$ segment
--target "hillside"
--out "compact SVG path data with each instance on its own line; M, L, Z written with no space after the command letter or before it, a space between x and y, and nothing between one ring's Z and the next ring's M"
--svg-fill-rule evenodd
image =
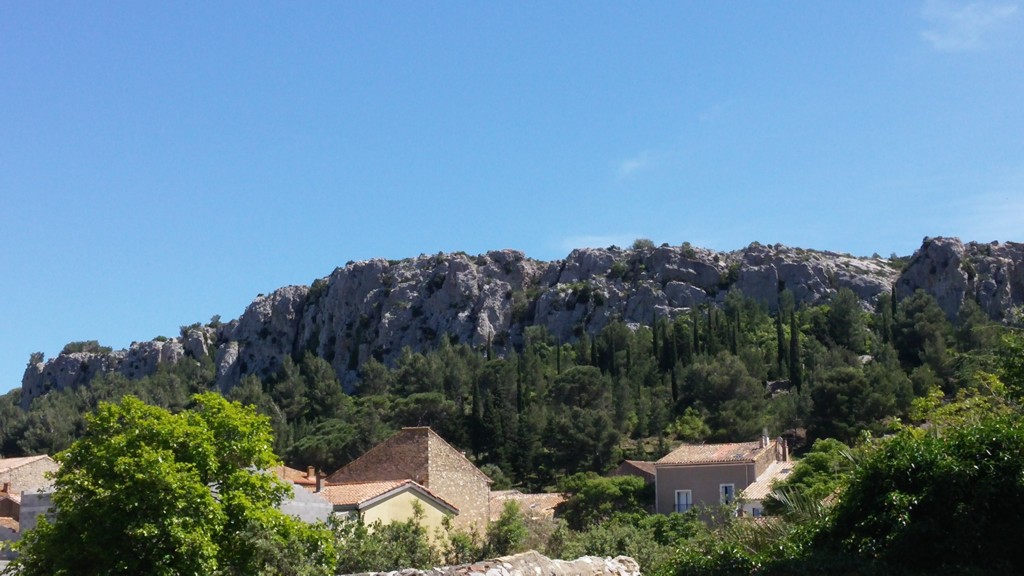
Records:
M209 355L215 359L217 387L228 392L250 373L265 379L277 373L286 357L299 357L307 350L328 361L346 388L351 390L359 366L370 357L391 365L406 346L416 353L436 347L441 337L479 349L490 347L498 356L522 345L525 328L542 325L558 342L570 342L583 334L596 335L613 320L649 326L657 319L673 320L700 306L721 305L731 289L775 310L781 290L788 289L798 305L825 303L840 288L850 288L869 310L878 296L894 287L900 300L920 289L932 295L950 321L956 318L965 299L974 301L993 319L1003 321L1024 301L1024 245L1016 243L964 243L954 238L927 239L909 259L866 258L785 246L753 244L734 252L718 252L689 245L575 250L564 260L540 262L513 250L494 251L474 257L462 253L426 255L399 261L374 260L351 262L307 286L288 286L256 298L236 321L184 327L179 338L134 343L127 351L69 350L52 359L33 358L22 380L22 407L48 391L82 386L99 374L119 373L132 380L156 373L158 366Z

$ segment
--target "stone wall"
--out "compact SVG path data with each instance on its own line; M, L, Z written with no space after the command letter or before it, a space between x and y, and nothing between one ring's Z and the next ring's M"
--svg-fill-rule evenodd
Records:
M53 482L45 476L49 472L56 472L60 466L48 456L43 456L23 463L9 467L4 466L5 460L0 458L0 484L9 483L11 492L18 493L25 491L31 492L49 489ZM34 457L25 457L27 458L6 459L7 462L28 460Z
M458 508L460 513L452 520L455 527L484 533L490 520L490 479L483 473L459 451L435 434L429 433L429 467L427 488Z
M410 569L388 572L366 573L358 576L637 576L641 575L639 564L633 558L622 556L612 558L584 557L570 561L551 559L533 551L520 554L466 565L425 570Z

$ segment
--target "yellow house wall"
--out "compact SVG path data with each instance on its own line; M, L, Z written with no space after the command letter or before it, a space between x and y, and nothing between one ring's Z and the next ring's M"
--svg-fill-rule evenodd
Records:
M430 501L423 498L416 491L404 491L385 500L378 502L362 511L364 522L368 525L379 520L383 525L393 521L405 521L413 518L414 502L419 502L425 514L419 523L433 536L437 530L442 527L447 511Z

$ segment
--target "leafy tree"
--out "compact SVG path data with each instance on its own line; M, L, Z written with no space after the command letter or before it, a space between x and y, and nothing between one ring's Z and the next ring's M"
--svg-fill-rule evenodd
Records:
M916 429L906 429L884 443L859 466L835 511L831 524L819 536L819 543L884 567L888 573L931 574L941 570L958 573L1015 573L1022 568L1019 533L1007 528L1024 522L1024 488L1019 480L1024 476L1024 425L1018 417L986 417L962 427L946 429L941 436Z
M330 574L334 558L329 536L324 529L308 528L275 509L289 489L272 475L258 471L276 465L269 422L251 409L209 393L194 396L195 409L176 414L145 404L130 395L116 404L104 403L87 420L86 434L56 458L62 465L54 477L56 517L52 524L43 519L37 528L24 536L14 568L22 576L50 574L262 574L270 566L290 574Z
M428 531L421 523L423 516L423 508L415 508L413 517L405 521L394 521L385 524L377 521L367 526L360 518L335 521L333 526L338 557L336 573L345 574L374 571L389 571L411 568L427 569L437 565L441 553L432 545Z
M702 441L711 434L711 430L704 421L699 412L692 407L687 407L681 415L666 428L665 433L679 440L686 442L698 442Z
M490 523L488 527L483 549L483 556L490 558L514 554L524 551L523 545L526 540L528 533L519 505L512 501L506 501L498 519Z
M794 465L792 473L775 489L780 490L792 491L820 502L833 495L852 471L854 466L854 457L849 447L836 439L826 438L816 440L808 453ZM780 514L783 510L783 503L772 496L765 501L765 511L771 514Z
M559 487L561 491L570 494L569 498L562 506L562 515L569 527L575 530L582 530L609 520L617 514L644 513L653 502L653 486L648 484L641 478L634 476L601 477L591 474L579 473L563 479Z
M912 295L899 303L895 317L893 333L894 345L899 354L899 358L904 367L910 369L926 363L945 382L950 375L950 360L947 354L947 343L951 341L952 328L941 309L933 297L922 290L918 290Z
M856 353L862 353L865 347L866 331L863 316L859 300L854 292L848 288L841 288L832 299L827 315L828 333L834 343Z

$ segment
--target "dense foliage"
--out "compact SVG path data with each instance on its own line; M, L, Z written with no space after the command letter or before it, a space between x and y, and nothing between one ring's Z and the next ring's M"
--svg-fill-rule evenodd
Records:
M925 426L903 425L885 439L869 439L851 451L830 442L819 442L779 492L781 516L760 524L738 521L708 537L681 542L671 562L658 568L662 573L683 575L810 574L933 574L940 571L961 574L1018 573L1024 566L1018 548L1020 537L1012 528L1024 520L1024 409L1020 404L1021 376L1018 355L1024 336L1007 333L998 352L997 375L977 371L952 399L937 393L916 403L914 414ZM805 496L830 492L832 497L822 500Z
M337 568L351 571L465 562L529 546L557 557L630 554L651 574L930 573L943 566L962 573L1017 569L1011 532L1000 528L1023 520L1024 426L1020 407L1024 389L1024 338L1002 325L992 323L974 303L966 302L957 321L950 323L931 297L921 291L899 302L886 293L868 313L849 290L840 290L829 304L798 308L785 290L775 313L731 290L720 307L695 309L688 315L639 327L611 321L600 334L557 343L542 327L527 328L521 348L503 358L442 338L437 348L420 354L406 350L392 367L371 359L360 366L356 388L346 395L328 361L306 352L287 359L273 378L247 377L227 395L265 415L274 434L264 438L291 466L336 469L403 426L430 426L473 459L499 484L531 489L555 488L570 494L561 522L530 522L510 508L484 537L449 530L432 536L414 522L368 527L355 522L337 526L326 554L338 553ZM84 436L63 458L108 459L109 470L118 471L117 461L151 462L151 452L81 452L101 438L95 431L125 419L193 441L188 423L212 406L235 406L209 395L191 398L214 387L213 359L205 357L163 367L157 374L134 382L114 374L98 378L88 387L47 394L22 412L15 392L0 398L0 446L6 455L59 452ZM624 457L655 459L680 441L737 441L755 438L764 430L808 441L810 449L769 508L779 515L763 523L744 522L712 509L665 516L648 515L650 491L640 480L598 477ZM176 524L155 524L139 530L161 534L200 568L229 564L232 553L277 573L307 573L320 565L288 565L321 544L315 533L260 515L232 524L231 539L202 539L224 527L229 513L206 507L197 483L174 486L198 498L187 538ZM168 478L187 477L173 462L193 462L189 453L156 462ZM50 543L63 520L27 539ZM96 417L83 414L131 394L141 399L105 405ZM203 486L226 481L207 477Z
M306 351L286 360L274 377L262 380L250 375L228 393L228 398L252 405L270 418L275 434L275 450L289 465L334 470L403 426L429 426L508 483L532 489L555 487L558 479L581 471L604 472L624 457L649 459L658 457L678 441L739 441L755 438L766 428L772 435L803 429L810 440L829 437L850 444L866 432L881 434L908 416L913 400L939 391L950 395L969 383L976 369L993 365L995 344L1004 328L989 321L972 302L965 305L958 323L949 323L932 298L921 291L897 303L887 294L880 296L874 313L865 312L852 292L842 288L829 304L797 308L787 290L780 293L781 307L775 314L735 290L726 293L721 307L704 307L671 321L658 317L651 326L630 326L614 320L595 336L581 334L572 342L557 342L541 327L526 328L521 349L502 358L441 338L437 348L420 354L407 349L390 368L371 358L358 367L360 377L351 394L344 393L329 362ZM213 389L214 369L211 357L185 360L140 380L130 381L118 375L98 376L89 387L51 393L35 400L27 413L17 407L17 391L0 399L0 450L9 455L58 452L84 432L83 413L129 393L158 406L180 411L192 394Z
M26 533L18 548L20 555L13 567L20 576L64 574L331 574L334 561L329 532L284 515L276 508L290 488L265 471L275 465L269 422L254 411L210 393L195 396L193 408L174 414L129 396L117 404L103 403L95 414L86 417L86 434L55 458L62 464L54 479L53 504L59 512L51 524L43 517L37 528Z

